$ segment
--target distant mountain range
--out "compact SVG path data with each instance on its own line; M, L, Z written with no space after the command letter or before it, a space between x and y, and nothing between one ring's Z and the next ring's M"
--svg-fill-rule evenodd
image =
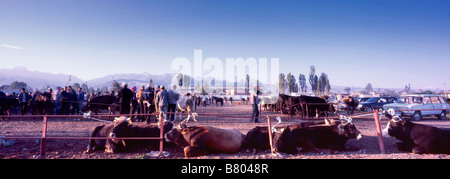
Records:
M95 88L106 86L110 87L113 81L114 80L121 84L121 83L126 82L127 82L129 86L139 86L143 85L145 86L149 84L150 83L150 79L153 80L154 85L162 85L166 86L170 85L173 75L171 74L155 75L147 73L143 73L141 74L121 74L107 75L107 76L86 81L89 87L91 87L91 86Z
M151 78L155 85L169 85L173 76L172 74L154 75L146 73L140 74L120 74L108 75L104 77L92 79L93 80L84 81L77 77L72 75L64 74L56 74L45 72L31 71L24 67L18 66L12 69L0 69L0 86L6 85L10 85L14 81L22 81L26 83L30 87L34 89L43 89L50 85L50 87L65 86L68 82L70 76L71 80L70 84L78 83L80 84L88 82L87 83L89 87L100 88L104 86L110 87L112 83L113 79L120 83L127 82L131 86L136 86L145 85L149 84Z
M87 83L89 87L94 87L94 89L105 87L111 87L112 81L115 80L120 83L127 82L131 86L135 86L148 85L151 78L155 86L160 85L169 86L175 74L170 74L156 75L147 73L137 74L119 74L109 75L99 78L92 79L87 81L84 81L77 77L66 74L55 74L47 72L31 71L24 67L18 66L12 69L0 69L0 86L9 85L14 81L23 81L30 87L34 89L43 89L50 85L50 87L65 86L68 82L70 76L71 80L71 84L78 83L80 84ZM345 86L333 85L332 83L331 91L337 93L343 93ZM351 92L359 92L365 89L363 87L359 87L351 86ZM399 88L388 88L391 90L399 91L404 90ZM374 88L374 91L382 91L386 88ZM430 90L435 91L437 88L424 88L423 90ZM245 82L239 82L241 87ZM224 83L221 81L217 80L216 83ZM228 83L229 86L233 86L233 83ZM310 87L308 85L308 91L311 91ZM202 80L198 79L201 83Z
M29 87L41 89L47 86L53 87L56 86L64 86L68 81L70 75L64 74L56 74L45 72L34 71L30 71L24 67L18 66L12 69L0 69L0 85L10 85L14 81L22 81L26 83ZM71 76L72 83L82 83L82 80L75 76Z

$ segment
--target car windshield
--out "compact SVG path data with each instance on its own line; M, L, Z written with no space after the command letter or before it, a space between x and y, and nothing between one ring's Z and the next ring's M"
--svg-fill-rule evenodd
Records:
M365 101L365 102L372 103L378 102L376 101L380 98L374 97L371 98Z
M397 103L413 104L421 104L422 102L422 97L409 96L407 97L402 97L398 98Z

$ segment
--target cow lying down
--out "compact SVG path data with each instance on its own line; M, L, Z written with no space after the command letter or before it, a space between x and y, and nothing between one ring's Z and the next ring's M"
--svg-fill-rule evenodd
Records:
M256 127L247 132L247 133L243 142L242 149L247 150L247 152L253 151L254 154L258 150L270 150L269 135L269 131L267 127L263 127L257 126ZM284 127L289 127L290 129L307 127L317 125L325 124L324 120L321 122L303 122L291 125ZM272 132L272 137L273 136L278 135L280 134L276 132ZM275 129L275 125L272 131L275 130L283 130L280 128Z
M190 157L199 156L216 153L236 153L240 151L244 135L237 130L233 129L226 129L218 128L207 126L201 126L189 127L183 126L179 128L174 128L164 135L167 142L173 142L179 146L184 148L184 153L186 157Z
M86 153L103 150L107 153L125 152L130 151L139 147L155 146L159 144L158 140L129 139L114 139L121 137L160 137L160 130L159 125L151 125L149 124L137 126L131 124L130 118L120 117L115 120L113 124L97 126L91 134L91 137L111 137L111 139L90 139L87 148ZM167 133L169 131L173 128L173 123L169 122L165 122L163 128L163 133Z
M390 136L402 141L403 142L397 143L398 150L403 151L411 152L419 154L424 154L428 153L433 154L450 154L450 129L442 129L430 126L419 124L413 123L409 121L405 120L398 116L393 116L387 113L385 114L390 120L386 127L382 132L383 137L388 137Z
M294 154L298 152L297 148L301 148L301 152L326 152L343 151L346 149L345 144L348 139L361 139L363 136L360 131L356 129L355 125L350 120L345 119L338 122L332 122L327 125L313 126L306 127L290 126L282 129L282 131L274 136L273 142L275 151L285 153Z

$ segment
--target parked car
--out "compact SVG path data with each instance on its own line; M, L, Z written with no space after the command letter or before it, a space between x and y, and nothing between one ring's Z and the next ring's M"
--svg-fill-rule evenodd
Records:
M442 120L446 119L446 114L450 109L450 105L446 102L442 96L436 95L406 95L398 98L397 102L392 104L388 104L383 106L383 110L385 111L389 110L393 110L396 115L406 116L411 117L412 120L421 120L423 116L430 116L434 115Z
M360 103L356 109L359 110L369 112L373 111L373 109L376 109L383 110L383 105L394 103L397 99L397 97L372 97L372 98Z
M363 98L358 98L359 102L364 102L371 98L372 97L361 97Z

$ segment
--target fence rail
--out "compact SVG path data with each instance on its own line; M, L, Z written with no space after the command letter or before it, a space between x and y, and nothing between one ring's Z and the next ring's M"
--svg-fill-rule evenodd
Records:
M40 155L45 157L46 149L46 139L89 139L89 140L93 139L108 140L106 139L129 140L160 140L160 144L159 148L160 156L163 152L163 142L164 138L163 133L163 127L164 123L160 123L160 137L114 137L116 138L108 137L57 137L47 136L47 126L48 118L76 118L83 117L83 115L16 115L10 116L0 116L0 118L9 117L17 118L34 117L32 118L39 117L43 118L42 137L28 137L18 136L0 137L0 139L41 139L40 146ZM90 117L118 117L124 115L94 115ZM155 115L158 113L154 113L150 114L128 114L125 116L138 116Z
M160 144L159 148L160 156L163 152L163 142L164 138L163 133L163 123L160 123L160 137L114 137L116 138L108 137L65 137L47 136L47 126L48 118L83 118L83 115L3 115L5 116L0 116L0 118L26 118L30 117L35 118L43 118L42 131L42 136L38 137L10 136L0 137L0 139L41 139L40 148L40 155L45 157L46 139L56 139L85 140L98 139L105 140L109 139L130 140L159 140ZM380 121L378 109L376 109L371 112L365 112L352 115L346 117L356 117L369 116L373 114L375 120L380 148L381 153L384 153L384 148L383 141L381 135ZM218 117L241 118L248 118L252 119L257 117L236 116L230 115L221 115L205 113L200 113L199 116ZM301 120L308 120L339 119L341 116L331 116L333 117L313 118L294 118ZM159 115L159 113L153 113L149 114L128 114L125 116L142 116ZM97 117L115 117L124 116L123 115L95 115L89 116L94 118ZM271 127L271 119L269 115L267 115L267 125L270 130ZM178 114L187 115L186 113L166 113L169 114ZM450 110L450 109L426 109L429 110ZM274 151L271 145L271 151ZM269 134L270 139L273 137ZM400 110L403 111L409 111L407 110ZM289 118L291 120L295 119ZM258 118L262 119L261 117Z

